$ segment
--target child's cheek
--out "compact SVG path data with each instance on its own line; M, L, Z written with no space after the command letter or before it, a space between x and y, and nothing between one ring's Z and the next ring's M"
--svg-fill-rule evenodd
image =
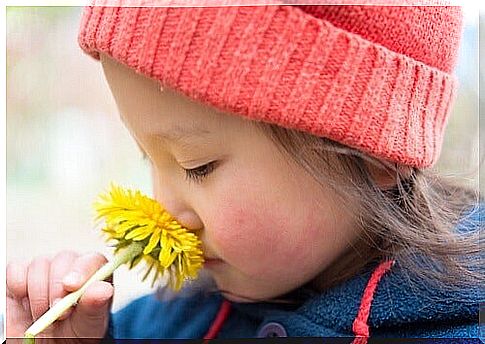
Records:
M274 273L281 273L283 268L288 268L288 264L294 262L302 251L302 242L297 234L290 232L292 226L291 217L287 211L276 204L269 205L263 202L256 203L254 199L250 200L239 198L235 200L227 200L218 207L220 211L211 234L212 239L220 254L225 258L227 262L248 274L255 275L267 274L270 267Z

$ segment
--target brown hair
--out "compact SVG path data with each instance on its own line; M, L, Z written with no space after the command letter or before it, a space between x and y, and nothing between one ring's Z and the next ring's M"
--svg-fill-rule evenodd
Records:
M359 210L354 214L361 234L358 240L331 266L306 286L316 291L320 291L342 282L360 272L369 264L387 259L394 259L411 276L417 276L431 283L438 283L440 287L454 288L469 284L474 285L484 283L484 277L480 270L482 262L479 252L480 233L483 225L465 214L475 208L480 200L478 192L451 182L431 171L408 167L386 162L366 155L359 151L328 139L262 122L255 124L299 165L303 167L313 178L323 185L332 187L344 202L352 202ZM389 189L379 187L369 170L370 164L386 172L395 179L395 186ZM457 231L458 224L469 231Z

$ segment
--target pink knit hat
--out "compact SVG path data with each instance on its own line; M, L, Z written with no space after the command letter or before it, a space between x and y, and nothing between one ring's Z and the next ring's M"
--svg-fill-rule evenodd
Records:
M85 52L98 59L101 51L142 74L160 81L161 85L175 89L192 98L229 112L326 137L380 158L420 168L432 166L439 157L445 125L451 110L457 83L452 73L456 61L462 26L461 8L452 6L289 6L276 5L249 7L119 7L97 6L86 7L82 19L78 42Z

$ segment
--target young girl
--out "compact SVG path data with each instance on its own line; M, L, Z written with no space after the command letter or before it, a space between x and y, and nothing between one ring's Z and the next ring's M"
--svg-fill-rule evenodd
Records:
M160 338L238 338L283 336L350 337L365 343L368 337L455 337L478 338L478 316L483 280L478 243L483 223L477 193L445 182L428 170L439 157L445 126L457 88L453 73L461 31L461 13L459 7L311 6L203 7L195 8L86 7L78 39L83 50L100 61L122 118L151 165L155 198L186 227L199 233L206 261L199 280L187 285L178 295L162 289L154 295L142 297L111 316L109 310L113 289L109 282L95 282L78 303L43 335L53 337ZM100 255L80 256L74 252L62 252L51 260L45 257L34 260L29 266L10 264L7 270L8 307L7 337L18 336L58 298L79 287L106 259Z

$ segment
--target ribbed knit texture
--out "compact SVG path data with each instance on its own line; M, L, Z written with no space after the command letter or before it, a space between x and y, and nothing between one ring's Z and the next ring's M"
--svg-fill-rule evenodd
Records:
M444 131L456 92L456 78L451 74L455 65L461 32L462 19L459 7L313 6L259 6L255 7L139 8L91 6L84 9L79 36L80 47L96 59L103 52L148 77L161 81L162 87L171 87L192 98L229 112L326 137L380 158L420 168L430 167L437 161L441 149Z

